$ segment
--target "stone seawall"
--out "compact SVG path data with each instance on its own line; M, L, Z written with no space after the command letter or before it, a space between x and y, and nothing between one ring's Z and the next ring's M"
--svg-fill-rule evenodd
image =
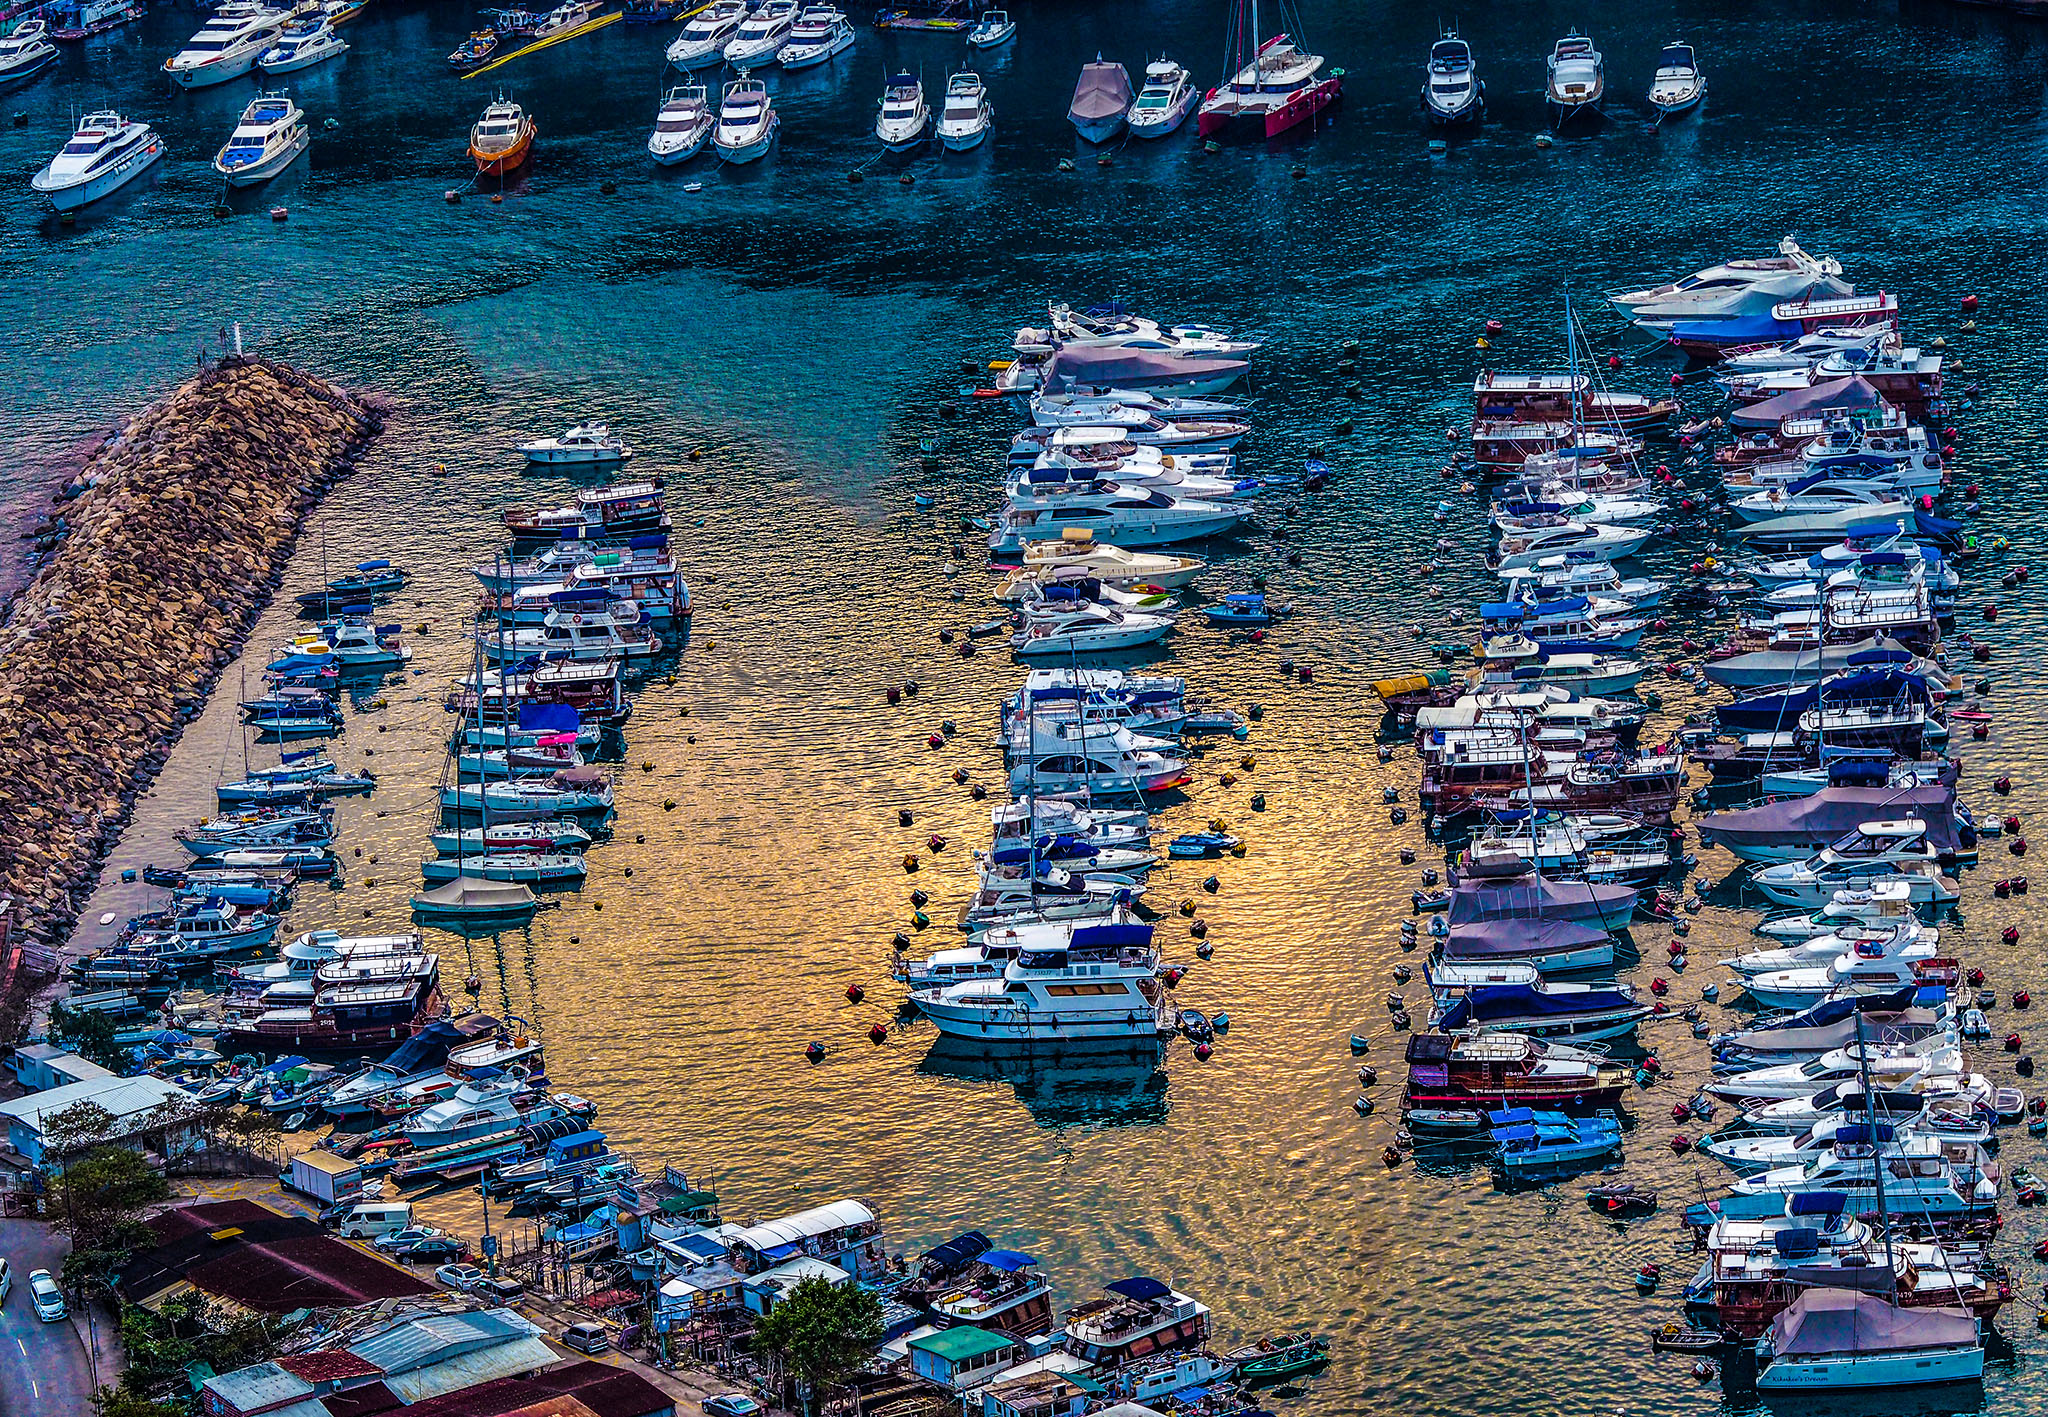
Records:
M244 358L207 369L132 420L92 454L59 510L63 536L0 627L0 896L12 895L24 937L50 947L65 940L137 795L146 790L279 583L303 518L381 429L383 408L288 366Z

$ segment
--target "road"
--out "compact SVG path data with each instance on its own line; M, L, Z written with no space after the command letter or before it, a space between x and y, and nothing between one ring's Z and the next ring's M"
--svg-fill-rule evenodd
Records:
M49 1414L53 1417L90 1413L94 1386L91 1366L77 1327L69 1320L45 1324L36 1318L26 1279L31 1270L43 1268L60 1277L67 1243L48 1226L26 1220L0 1219L0 1256L6 1257L13 1274L13 1285L0 1309L0 1414Z

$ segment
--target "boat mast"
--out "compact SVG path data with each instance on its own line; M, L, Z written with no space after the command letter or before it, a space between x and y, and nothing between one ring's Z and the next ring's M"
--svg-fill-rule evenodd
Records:
M1874 1180L1880 1225L1881 1242L1888 1272L1887 1301L1892 1308L1897 1309L1897 1273L1884 1188L1884 1164L1869 1067L1868 1051L1864 1033L1864 1013L1858 1008L1855 1021L1859 1075L1864 1095L1866 1121L1870 1131Z

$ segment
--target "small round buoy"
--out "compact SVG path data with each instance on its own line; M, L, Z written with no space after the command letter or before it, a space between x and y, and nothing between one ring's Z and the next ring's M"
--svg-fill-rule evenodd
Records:
M2026 989L2015 991L2012 997L2012 1004L2015 1009L2025 1009L2029 1007L2031 1002L2031 995Z
M928 848L935 853L942 852L947 844L947 838L938 834L933 834L928 839Z
M1199 959L1208 960L1213 956L1214 946L1209 942L1204 940L1196 946L1196 953Z
M1980 297L1974 294L1969 294L1962 297L1961 308L1966 312L1975 312L1980 306Z
M2002 776L1994 780L1992 785L1994 792L2001 796L2010 794L2012 790L2012 779L2008 776Z
M895 686L890 686L885 692L886 701L893 706L901 702L901 690Z
M820 1042L814 1040L809 1043L804 1051L804 1056L814 1065L822 1061L826 1055L826 1050Z
M907 808L899 809L898 816L899 825L907 827L913 824L913 814L911 810Z
M878 1022L870 1026L868 1035L872 1043L879 1045L885 1042L888 1037L888 1030L886 1026Z
M1361 1095L1354 1100L1354 1108L1360 1117L1370 1115L1375 1109L1376 1105L1373 1099L1365 1095Z
M864 989L858 982L849 984L844 992L849 1002L857 1004L861 1002L864 997Z
M1205 921L1196 918L1189 926L1189 935L1199 940L1205 937L1208 932L1208 927Z
M907 949L911 943L911 938L899 931L892 936L892 946L895 951L900 952Z
M919 858L914 854L906 854L902 859L902 865L907 874L917 871L920 865Z
M2017 926L2007 926L2001 933L2002 942L2007 945L2013 945L2018 943L2020 936L2020 932Z
M2020 1033L2015 1032L2006 1035L2003 1041L2004 1050L2011 1053L2018 1053L2024 1044Z
M464 980L464 989L471 994L479 994L482 987L482 981L479 976L472 974Z
M985 800L988 794L986 787L980 784L975 784L970 791L970 796L972 800L978 801Z
M1220 890L1220 881L1218 877L1212 874L1203 880L1201 884L1204 891L1213 894Z
M1206 1061L1212 1056L1213 1050L1210 1044L1206 1042L1198 1042L1193 1049L1194 1056L1201 1061Z

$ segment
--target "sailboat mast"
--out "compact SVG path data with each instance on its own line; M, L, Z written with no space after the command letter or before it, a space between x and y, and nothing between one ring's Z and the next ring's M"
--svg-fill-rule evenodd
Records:
M1873 1163L1873 1176L1879 1215L1881 1240L1889 1274L1887 1297L1892 1307L1897 1308L1896 1290L1897 1276L1884 1185L1884 1165L1864 1032L1864 1017L1860 1008L1856 1015L1856 1034L1859 1074L1864 1096L1866 1121L1870 1131Z

